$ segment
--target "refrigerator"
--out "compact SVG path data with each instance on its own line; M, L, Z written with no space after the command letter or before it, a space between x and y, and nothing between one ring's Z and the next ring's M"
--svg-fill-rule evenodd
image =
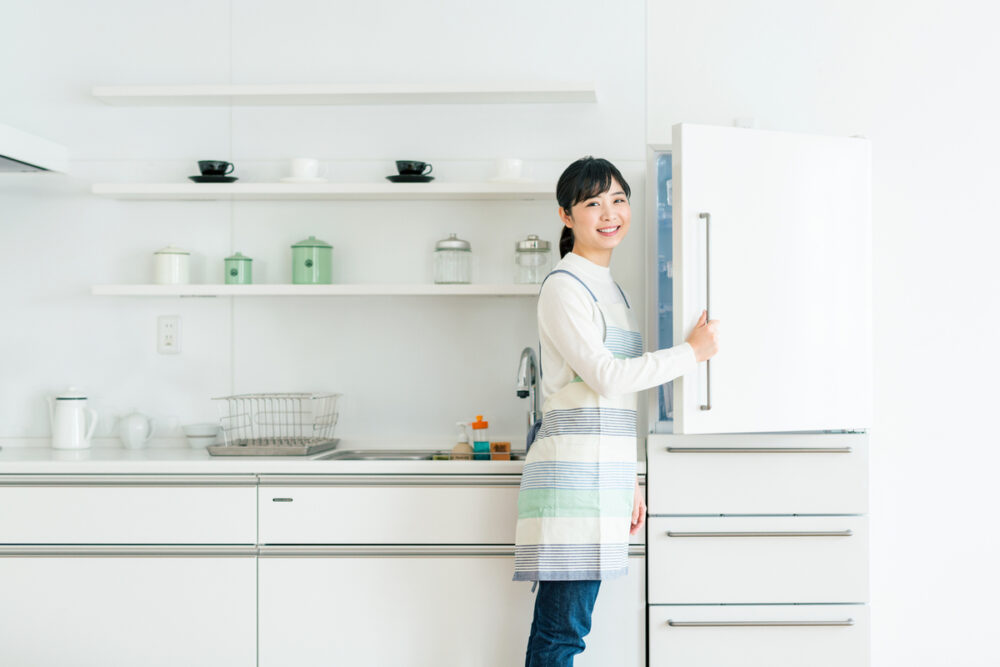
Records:
M704 309L720 323L719 352L687 374L648 393L647 480L647 602L649 665L724 666L869 665L868 498L868 447L872 415L871 274L871 144L866 138L687 124L674 125L671 144L647 147L647 328L657 349L683 343Z

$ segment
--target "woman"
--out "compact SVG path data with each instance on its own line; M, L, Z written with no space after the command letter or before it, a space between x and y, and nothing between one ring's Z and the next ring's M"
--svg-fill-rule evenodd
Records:
M526 457L518 499L514 580L535 581L538 587L526 658L526 667L573 665L573 656L583 651L600 582L627 574L629 534L636 534L644 524L646 508L636 478L636 392L666 383L690 371L717 352L717 320L706 322L705 311L685 344L644 354L641 335L628 298L610 275L611 252L624 240L630 225L629 186L617 168L608 161L588 156L571 164L560 177L556 191L563 228L560 244L561 260L543 282L537 305L544 405L542 423Z

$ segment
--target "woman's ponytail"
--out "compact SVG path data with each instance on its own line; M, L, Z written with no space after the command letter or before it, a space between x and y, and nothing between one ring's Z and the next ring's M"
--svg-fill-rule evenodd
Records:
M559 245L560 257L563 257L573 249L574 243L575 241L572 228L565 226L564 227L561 234Z

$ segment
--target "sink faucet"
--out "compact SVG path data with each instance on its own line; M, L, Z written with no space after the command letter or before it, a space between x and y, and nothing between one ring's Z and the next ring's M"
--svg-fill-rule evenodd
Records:
M521 352L517 375L517 396L521 398L529 398L528 427L529 438L537 421L541 419L540 400L540 375L536 361L536 356L533 348L527 347Z

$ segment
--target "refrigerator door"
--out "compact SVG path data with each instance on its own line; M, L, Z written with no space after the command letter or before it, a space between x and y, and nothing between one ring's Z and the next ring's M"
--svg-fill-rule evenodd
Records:
M688 434L863 429L871 424L871 289L870 146L868 140L735 128L682 124L673 127L673 291L675 344L686 340L706 306L709 319L720 320L719 353L695 371L674 381L674 432Z

